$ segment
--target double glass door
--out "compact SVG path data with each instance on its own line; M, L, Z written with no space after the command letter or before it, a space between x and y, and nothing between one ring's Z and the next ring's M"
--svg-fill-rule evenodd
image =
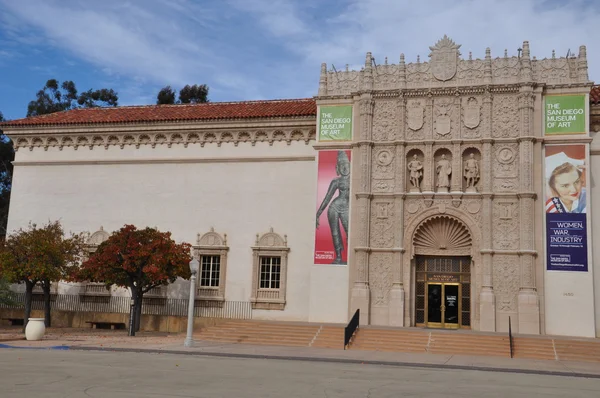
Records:
M426 323L428 327L447 328L460 328L460 305L461 301L459 295L460 289L460 283L454 283L428 282L427 285L426 305L427 311L427 316Z

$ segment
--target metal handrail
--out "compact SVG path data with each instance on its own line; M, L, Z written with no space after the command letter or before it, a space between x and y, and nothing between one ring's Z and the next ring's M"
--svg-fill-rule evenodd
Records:
M509 315L509 338L510 354L510 358L513 358L513 339L511 325L511 318Z
M359 326L360 313L360 309L357 309L351 320L345 328L344 339L344 351L349 344L350 344L351 340Z

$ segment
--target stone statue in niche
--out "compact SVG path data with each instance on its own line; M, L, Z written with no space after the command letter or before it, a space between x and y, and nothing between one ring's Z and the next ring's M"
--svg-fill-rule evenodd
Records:
M441 192L448 193L450 185L450 178L452 171L452 166L450 161L446 159L445 154L441 154L441 158L437 163L436 167L437 179L437 192Z
M423 165L421 161L419 161L417 156L415 153L412 160L408 163L407 167L410 172L410 181L413 186L410 190L410 192L420 192L420 180L423 175Z
M474 158L474 154L472 152L464 163L464 176L466 179L467 185L466 192L478 192L475 186L479 180L480 175L479 162Z

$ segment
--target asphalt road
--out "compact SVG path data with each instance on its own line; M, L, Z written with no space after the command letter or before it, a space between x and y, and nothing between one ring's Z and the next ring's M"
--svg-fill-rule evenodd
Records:
M596 397L600 392L600 379L493 372L419 368L261 359L223 358L166 354L67 351L29 349L0 349L0 398L25 397L99 397L121 398L140 397L245 397L321 397L325 398L350 397L517 397Z

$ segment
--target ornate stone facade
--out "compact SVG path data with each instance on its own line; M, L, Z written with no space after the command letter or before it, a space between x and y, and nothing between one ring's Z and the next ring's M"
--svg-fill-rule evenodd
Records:
M477 330L498 330L495 313L510 313L518 320L522 288L537 295L536 270L544 266L538 255L541 241L533 236L534 215L541 209L539 202L541 193L532 183L541 176L533 160L542 153L534 141L543 134L533 121L541 113L542 91L539 87L558 87L565 84L588 85L586 50L581 47L579 57L538 59L530 56L529 42L524 42L517 55L509 56L506 51L494 59L488 47L484 59L463 58L458 44L445 36L431 47L428 62L406 63L403 53L398 64L374 64L372 53L368 53L362 71L329 71L322 66L318 101L332 101L352 95L359 114L355 121L355 164L362 176L352 188L357 199L353 203L351 247L356 248L352 286L351 308L372 309L374 323L410 326L415 324L414 262L417 255L450 256L470 255L472 263L470 295L473 303L470 325ZM523 311L515 328L527 333L540 333L538 303ZM384 283L395 266L403 270L394 285L402 286L403 300L389 301L387 294L393 285ZM380 316L382 306L387 306L390 314L398 313L394 305L404 305L401 319L385 319ZM427 237L414 238L415 234L433 220L438 223L428 228ZM462 246L462 228L469 233L468 247ZM361 321L369 322L369 315L361 313ZM394 217L394 208L404 210L398 217ZM444 217L451 217L452 221L441 221ZM403 239L396 239L401 230Z
M589 93L586 50L581 46L577 57L538 59L531 56L528 41L514 55L487 49L480 60L465 52L447 36L427 49L427 56L407 63L403 53L397 62L376 62L368 52L362 70L330 70L322 63L317 97L299 100L172 106L80 110L50 117L30 118L3 124L17 149L9 225L14 228L66 213L69 229L119 228L123 221L170 227L178 240L193 241L198 231L208 231L194 247L196 256L219 256L220 278L228 285L199 289L199 296L216 302L251 301L256 319L345 323L360 307L362 323L395 326L422 326L427 282L461 283L461 327L485 331L507 331L509 316L515 333L545 333L549 290L556 292L569 284L548 286L544 265L542 161L545 144L574 142L589 144L591 154L600 154L600 147L592 144L593 137L544 137L542 119L544 95ZM352 150L348 267L312 265L315 221L313 204L317 150ZM352 105L352 140L323 143L316 137L318 106ZM592 130L600 130L600 94L597 90L590 116ZM91 249L107 236L101 230L90 240ZM186 290L176 285L168 294L181 299Z

